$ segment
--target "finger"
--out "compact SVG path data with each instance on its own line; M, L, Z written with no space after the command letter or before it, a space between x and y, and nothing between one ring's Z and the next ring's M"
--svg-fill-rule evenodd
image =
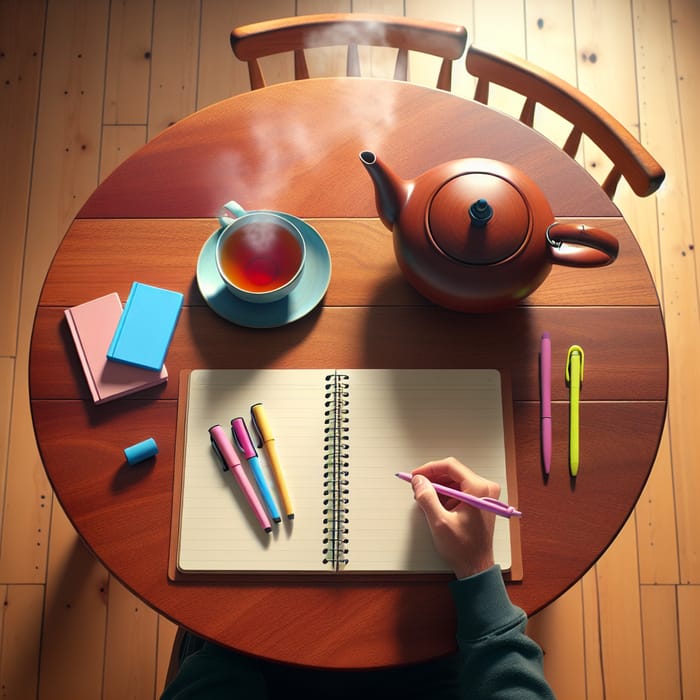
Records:
M435 490L430 483L429 480L421 475L416 475L411 482L414 494L414 498L426 517L429 523L435 522L440 517L444 514L444 509Z
M449 486L455 486L459 489L477 496L488 496L496 498L500 495L500 486L482 477L454 458L450 457L445 459L429 462L413 470L412 474L420 474L433 481Z

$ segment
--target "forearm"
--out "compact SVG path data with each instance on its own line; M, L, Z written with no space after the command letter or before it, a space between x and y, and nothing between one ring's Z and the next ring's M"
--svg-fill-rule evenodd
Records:
M555 697L544 677L541 648L525 634L527 619L523 611L510 602L499 567L495 566L479 574L451 584L451 590L458 609L458 622L457 639L462 661L462 686L465 690L465 697L495 700L499 698L535 698L539 699Z

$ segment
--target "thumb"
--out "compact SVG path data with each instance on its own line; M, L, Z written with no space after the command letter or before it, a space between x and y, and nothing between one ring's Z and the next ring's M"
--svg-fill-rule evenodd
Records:
M414 497L419 507L420 507L429 523L435 521L444 509L438 497L437 493L427 478L421 475L415 475L412 479L411 484L413 488Z

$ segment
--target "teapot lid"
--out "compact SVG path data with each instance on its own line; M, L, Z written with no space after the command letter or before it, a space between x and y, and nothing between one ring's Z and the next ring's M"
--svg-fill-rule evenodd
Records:
M510 257L522 247L529 235L531 217L527 202L517 187L510 181L496 174L485 172L471 172L458 175L442 184L432 198L427 214L427 223L430 236L437 247L450 257L462 263L480 265L494 264Z

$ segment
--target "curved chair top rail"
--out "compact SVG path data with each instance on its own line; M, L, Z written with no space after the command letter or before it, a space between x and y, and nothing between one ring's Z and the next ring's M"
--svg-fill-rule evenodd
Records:
M251 88L258 89L266 85L258 59L279 53L294 52L295 80L309 78L304 49L343 45L348 46L347 63L347 76L360 76L358 46L384 46L398 49L393 79L407 80L408 51L416 51L442 58L436 88L450 91L452 64L464 54L468 34L464 26L440 22L395 16L361 13L325 13L276 19L237 27L232 30L230 40L233 51L237 58L248 63Z
M532 128L536 104L541 104L561 116L573 125L563 149L571 158L575 157L584 134L603 150L612 163L612 167L601 187L612 200L620 179L624 177L634 192L641 197L648 196L658 189L666 176L663 168L626 128L597 103L579 90L557 76L518 57L504 52L490 51L471 45L467 51L466 62L467 71L478 79L474 99L484 104L488 103L489 84L494 83L526 97L519 120Z

